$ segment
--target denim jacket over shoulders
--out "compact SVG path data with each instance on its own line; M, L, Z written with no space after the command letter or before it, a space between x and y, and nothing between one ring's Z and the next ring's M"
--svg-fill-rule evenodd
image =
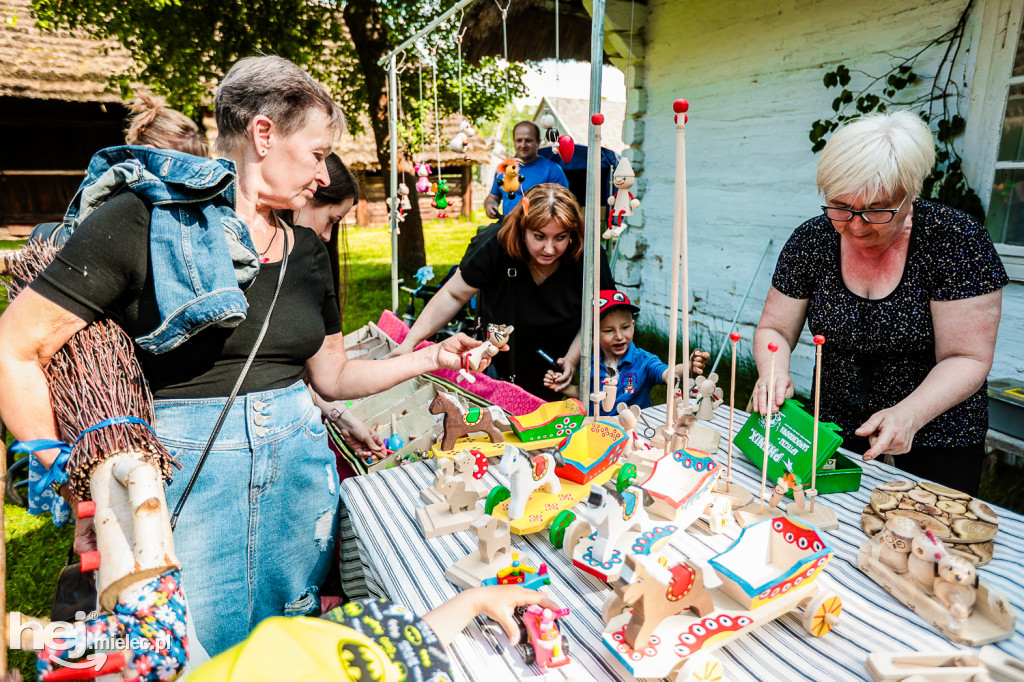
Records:
M259 260L246 224L235 214L235 164L223 159L211 160L175 151L136 146L117 146L98 151L90 161L86 176L53 239L60 243L98 206L126 188L153 204L150 226L150 259L161 322L157 328L134 339L143 349L156 354L172 350L208 326L236 327L245 317L248 307L242 289L248 286L259 272Z

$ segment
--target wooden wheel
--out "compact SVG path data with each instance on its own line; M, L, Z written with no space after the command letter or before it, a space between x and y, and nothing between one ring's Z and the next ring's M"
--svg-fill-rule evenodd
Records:
M616 480L616 490L620 493L622 492L636 481L638 475L635 464L627 463L620 467Z
M571 562L577 544L582 540L593 532L589 523L584 519L578 518L570 524L565 532L562 549Z
M601 616L605 625L609 624L611 620L625 611L629 608L621 598L613 592L604 603Z
M721 663L708 653L698 652L687 660L675 675L674 682L717 682L723 679L723 669Z
M507 487L499 485L492 489L487 496L485 503L485 513L492 514L493 510L502 502L510 498L510 491Z
M563 548L565 534L570 525L576 520L576 514L570 510L562 510L554 518L549 529L549 539L554 548L559 549Z
M828 633L837 622L842 610L842 602L840 597L834 593L822 591L815 595L804 609L803 618L803 624L805 628L812 636L819 637Z

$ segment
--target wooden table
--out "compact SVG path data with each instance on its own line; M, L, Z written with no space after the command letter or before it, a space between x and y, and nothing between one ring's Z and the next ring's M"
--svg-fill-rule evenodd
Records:
M829 494L820 499L834 509L842 527L827 534L836 554L819 581L842 597L843 611L837 627L820 639L809 636L794 615L787 615L714 651L722 663L726 680L870 680L864 663L868 652L949 649L956 647L855 567L859 547L866 539L858 521L873 488L888 480L917 480L912 476L881 463L865 463L862 484L858 492ZM458 591L442 577L444 568L475 549L475 539L466 531L425 541L414 522L414 509L422 504L416 491L430 484L434 469L431 463L419 463L349 479L342 484L342 497L357 539L358 550L371 593L392 598L422 614L448 599ZM552 547L545 532L524 537L513 536L513 549L528 552L536 562L547 562L553 583L550 589L555 600L571 609L571 615L562 621L575 663L545 675L537 668L525 665L516 651L497 652L476 622L452 646L456 679L499 682L529 679L627 680L632 679L599 640L603 627L599 612L610 587L573 567L563 553ZM1024 516L996 507L1000 520L994 559L980 570L983 580L1010 599L1018 613L1016 634L997 646L1024 661ZM702 519L685 532L677 534L665 552L668 556L704 561L727 548L738 535L739 527L731 524L722 535L712 535ZM756 494L760 486L760 472L734 447L734 480ZM720 407L711 425L726 435L728 428L728 410ZM646 409L645 416L651 425L664 424L664 406ZM484 480L493 485L506 483L492 466ZM727 440L723 437L718 460L724 464ZM737 410L736 431L748 416ZM501 632L496 641L508 643Z

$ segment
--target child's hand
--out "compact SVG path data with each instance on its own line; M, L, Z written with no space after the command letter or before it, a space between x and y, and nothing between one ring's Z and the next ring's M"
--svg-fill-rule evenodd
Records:
M562 373L557 373L552 370L548 371L545 376L545 384L549 389L560 392L565 390L565 388L571 384L576 368L574 362L564 357L556 359L556 363L562 368ZM552 376L550 386L547 382L548 375Z
M561 608L544 593L514 585L500 585L476 588L479 613L487 616L501 625L509 637L510 645L514 646L519 643L520 633L518 623L513 615L516 607L536 604L555 610Z
M691 368L691 375L702 375L706 366L706 361L710 358L710 353L702 351L698 348L693 351L690 356Z

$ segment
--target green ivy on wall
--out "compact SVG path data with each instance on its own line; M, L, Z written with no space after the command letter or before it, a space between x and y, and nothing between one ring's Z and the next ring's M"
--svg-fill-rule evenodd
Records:
M809 132L812 153L818 153L826 144L826 137L847 121L862 115L884 112L891 108L915 110L932 127L937 141L936 166L924 182L921 195L964 211L984 223L985 214L980 198L970 186L963 171L962 159L955 146L966 129L966 121L959 113L959 89L952 75L952 66L960 52L968 15L974 3L970 0L955 26L910 56L897 60L889 70L879 75L874 75L840 64L824 74L823 84L826 89L840 89L831 104L833 115L814 121ZM919 59L930 50L944 46L945 51L933 77L924 76L915 70ZM867 77L867 83L853 88L854 74L858 75L858 82ZM930 87L922 87L930 82Z

